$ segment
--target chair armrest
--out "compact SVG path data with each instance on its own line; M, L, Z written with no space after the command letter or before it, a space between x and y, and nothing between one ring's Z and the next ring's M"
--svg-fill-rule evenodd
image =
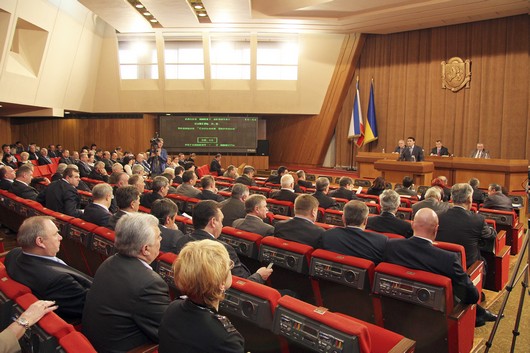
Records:
M414 352L415 348L416 342L412 340L407 338L404 338L390 350L389 349L388 353L410 353Z
M466 304L458 303L453 309L453 311L449 314L448 319L457 321L461 319L475 304Z
M149 353L154 352L158 350L158 344L151 343L149 344L145 344L137 347L127 352L128 353Z

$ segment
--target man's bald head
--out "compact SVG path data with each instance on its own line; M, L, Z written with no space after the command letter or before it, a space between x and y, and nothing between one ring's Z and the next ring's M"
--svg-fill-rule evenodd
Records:
M428 208L423 208L418 211L415 215L413 224L414 236L416 236L429 239L433 241L435 240L438 227L438 217L436 213L432 209Z

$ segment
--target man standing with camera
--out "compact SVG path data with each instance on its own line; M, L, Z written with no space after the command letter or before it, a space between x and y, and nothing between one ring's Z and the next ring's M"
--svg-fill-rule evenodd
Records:
M166 167L167 160L168 156L166 149L163 148L163 144L164 142L162 138L153 138L151 142L150 156L148 161L151 168L151 176L154 176L162 174Z

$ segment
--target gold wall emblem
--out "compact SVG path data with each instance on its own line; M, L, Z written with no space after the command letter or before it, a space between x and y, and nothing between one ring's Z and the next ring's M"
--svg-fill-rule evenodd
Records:
M442 70L442 88L449 89L454 92L458 91L464 87L469 88L470 80L471 76L470 65L470 60L463 61L460 57L453 57L447 62L441 62Z

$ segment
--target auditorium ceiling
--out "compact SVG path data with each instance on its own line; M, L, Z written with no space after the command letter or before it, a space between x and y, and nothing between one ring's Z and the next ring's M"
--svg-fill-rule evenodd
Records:
M131 33L152 32L154 28L159 28L163 31L176 32L203 30L297 32L349 33L355 32L384 34L477 21L529 13L529 0L524 0L77 0L121 33ZM195 5L204 6L198 12ZM139 11L134 5L143 6ZM142 12L149 12L146 18Z

